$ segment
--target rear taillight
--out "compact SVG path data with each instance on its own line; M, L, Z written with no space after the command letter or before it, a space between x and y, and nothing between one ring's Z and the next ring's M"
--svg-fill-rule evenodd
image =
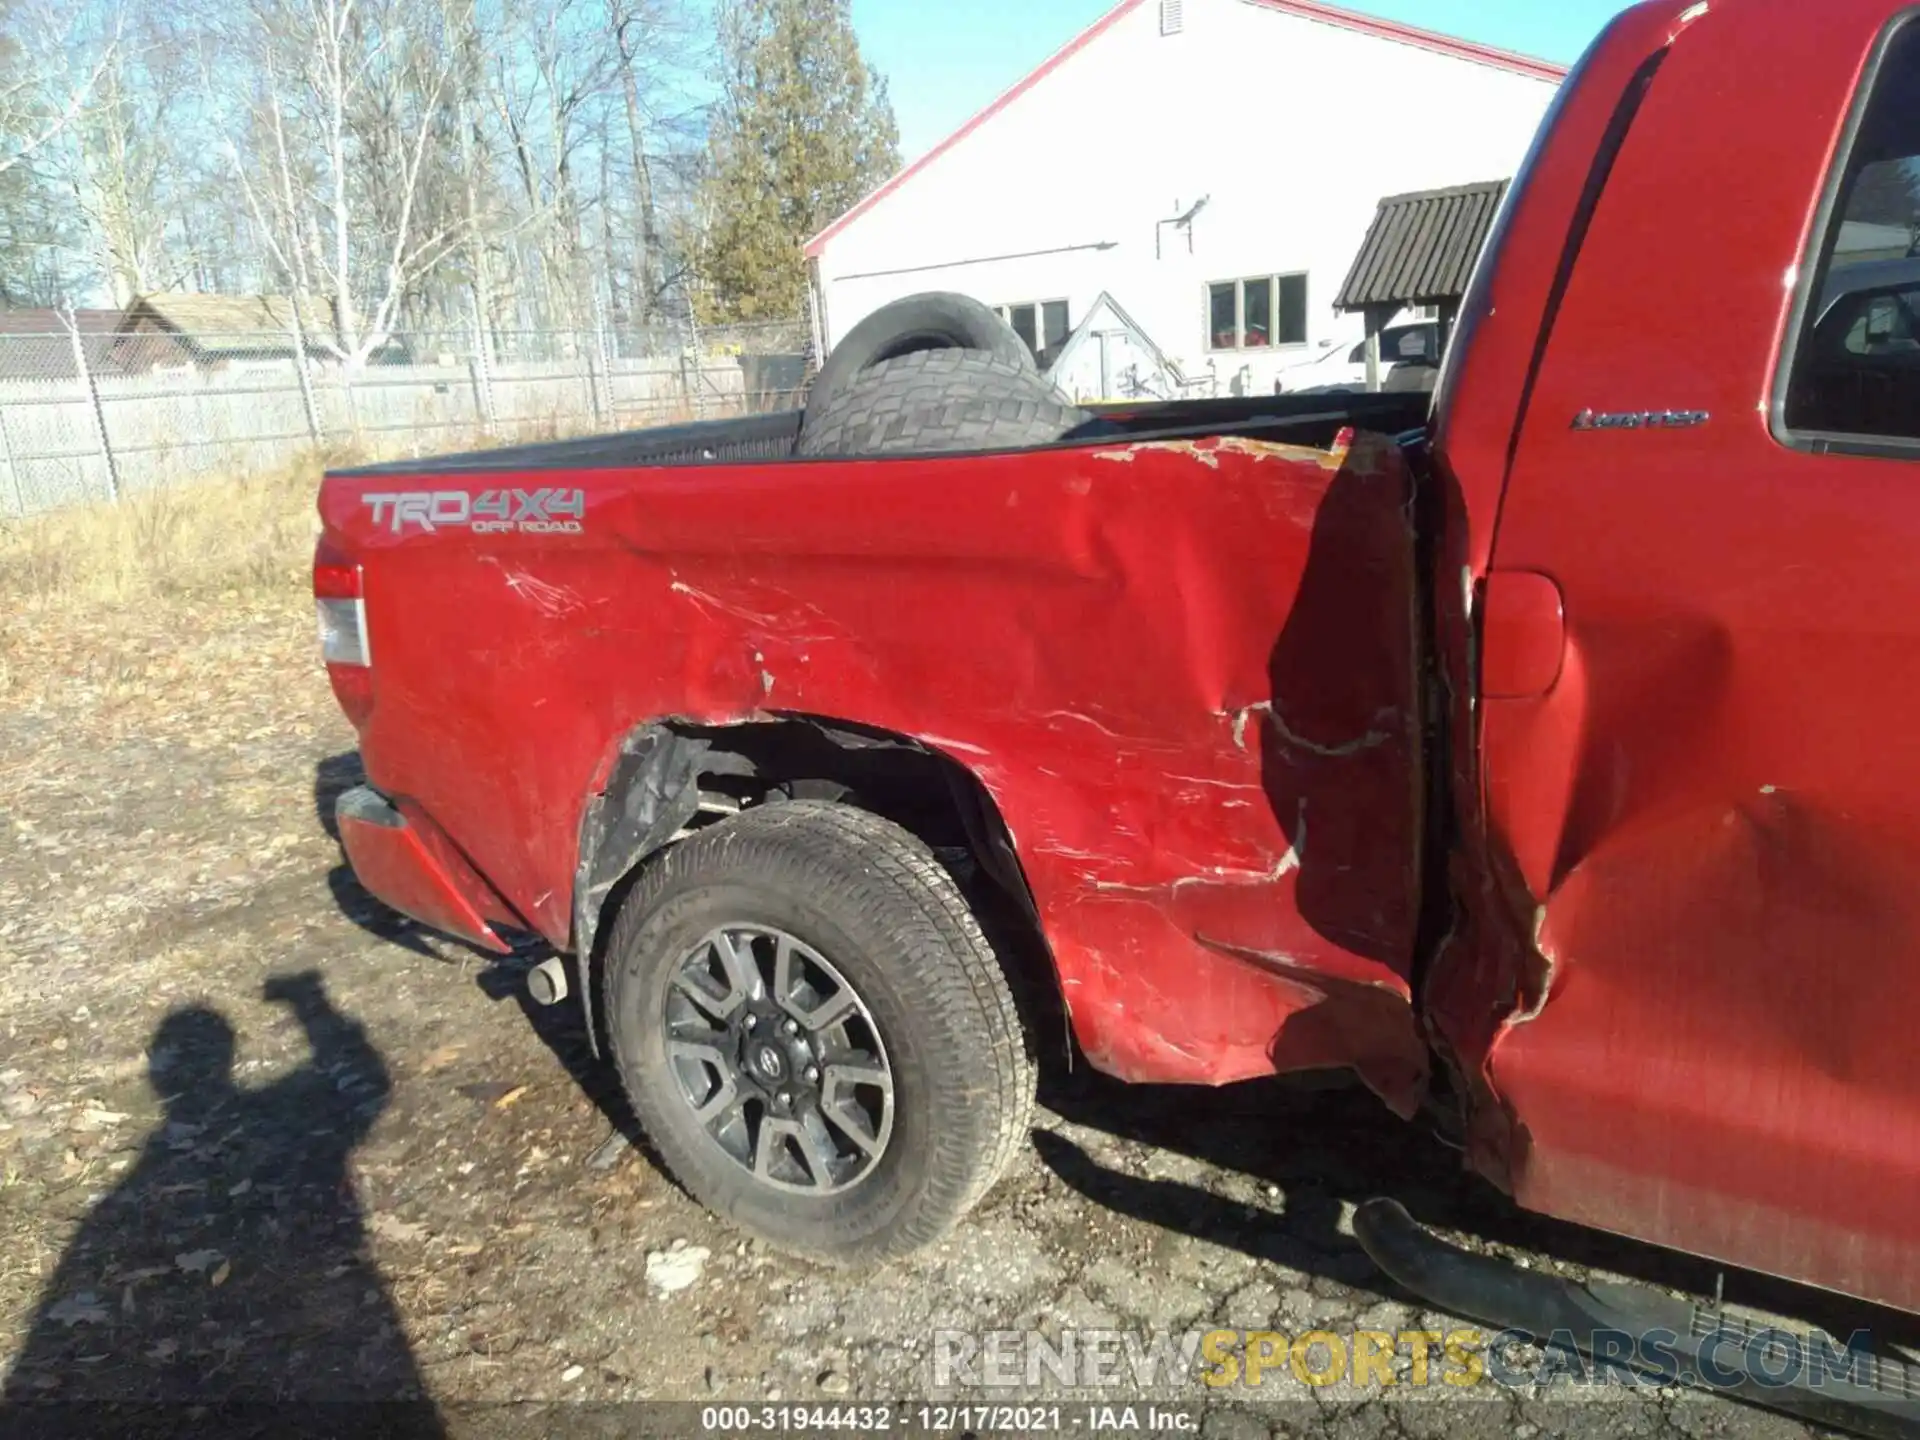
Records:
M371 660L366 630L361 567L322 538L317 549L313 569L313 584L323 657L328 664L368 666Z
M366 637L364 603L360 598L316 597L322 654L326 663L359 666L370 666L370 654Z
M337 698L350 721L359 727L370 717L373 701L371 653L366 620L362 567L323 537L316 550L313 569L313 584L322 654Z

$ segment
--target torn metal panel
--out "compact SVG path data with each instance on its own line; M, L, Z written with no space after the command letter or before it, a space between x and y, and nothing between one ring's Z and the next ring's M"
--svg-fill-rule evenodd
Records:
M664 724L649 724L623 739L602 791L589 801L581 823L579 861L574 879L572 944L589 1042L598 1050L592 965L599 928L610 892L650 855L662 848L694 819L702 805L699 781L703 774L745 773L749 766L737 755L713 751L709 741L683 734Z
M589 801L581 824L579 862L572 888L574 910L573 949L583 957L592 955L599 918L610 890L644 857L660 848L695 816L699 808L699 777L709 746L706 741L683 736L662 724L644 726L624 739L603 791Z

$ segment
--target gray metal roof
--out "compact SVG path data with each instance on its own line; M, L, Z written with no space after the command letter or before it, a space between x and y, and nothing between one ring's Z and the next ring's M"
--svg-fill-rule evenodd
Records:
M1337 311L1353 311L1372 305L1432 304L1461 299L1509 183L1502 180L1383 198L1375 220L1334 304Z

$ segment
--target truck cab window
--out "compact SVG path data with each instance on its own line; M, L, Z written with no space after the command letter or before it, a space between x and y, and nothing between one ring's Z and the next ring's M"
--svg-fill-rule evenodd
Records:
M1887 46L1848 156L1838 198L1811 281L1803 327L1794 354L1784 410L1785 427L1794 432L1872 440L1920 440L1920 24L1906 22Z

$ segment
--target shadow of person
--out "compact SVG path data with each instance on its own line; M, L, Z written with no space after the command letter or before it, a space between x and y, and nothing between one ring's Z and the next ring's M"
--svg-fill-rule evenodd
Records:
M101 1407L127 1405L150 1416L186 1404L244 1408L295 1400L350 1403L367 1412L347 1428L428 1437L443 1433L382 1278L371 1259L348 1159L386 1106L391 1088L387 1068L361 1026L334 1008L317 973L268 979L264 997L287 1008L304 1029L312 1058L291 1074L255 1089L234 1082L235 1031L222 1014L201 1006L176 1010L159 1024L148 1052L149 1076L166 1114L123 1181L95 1206L64 1253L6 1382L0 1430L86 1415L113 1430Z

